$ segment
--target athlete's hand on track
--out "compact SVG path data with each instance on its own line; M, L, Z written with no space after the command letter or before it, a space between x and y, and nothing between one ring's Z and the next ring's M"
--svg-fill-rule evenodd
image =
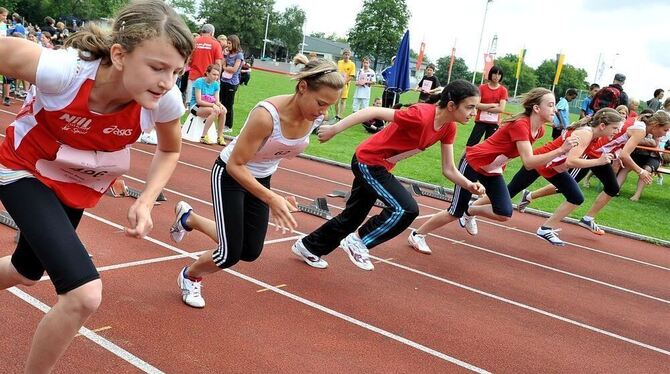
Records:
M290 232L296 228L297 228L297 223L291 213L292 210L297 208L284 197L275 194L268 204L269 205L271 217L275 225L275 230L282 230L282 233Z
M145 237L153 229L153 222L151 216L151 210L154 204L147 204L138 199L129 209L128 214L128 218L129 226L125 228L125 231L128 236L139 238Z
M334 125L320 125L317 130L318 138L321 143L327 142L329 140L334 136L338 133L337 132Z

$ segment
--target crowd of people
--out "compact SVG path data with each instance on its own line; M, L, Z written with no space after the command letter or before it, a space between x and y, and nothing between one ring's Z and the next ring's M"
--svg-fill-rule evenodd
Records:
M421 253L431 254L427 234L456 220L470 235L478 235L477 216L505 222L513 216L512 198L520 193L519 212L543 196L560 192L566 199L536 231L538 237L554 245L565 245L558 235L558 223L585 200L578 183L590 171L603 183L603 190L579 224L597 235L604 233L595 221L597 213L615 196L630 170L637 174L642 187L650 182L659 161L652 155L670 130L669 100L662 103L663 91L659 89L638 115L639 103L624 93L625 76L617 74L612 85L602 88L592 85L589 97L581 104L581 120L570 124L568 109L577 92L571 88L558 101L551 90L535 87L522 97L523 112L504 119L508 96L500 67L492 67L481 87L459 79L441 87L430 64L415 90L420 91L419 102L404 108L385 108L386 95L370 103L370 87L376 76L365 57L358 74L347 50L338 63L299 55L293 61L300 66L294 92L262 99L249 113L239 134L227 145L223 134L232 130L236 88L244 82L245 60L237 35L215 36L214 26L205 23L194 36L177 13L161 0L135 0L120 10L109 33L91 24L64 38L64 48L50 48L60 37L52 19L47 18L38 42L22 37L20 17L6 30L11 37L0 37L0 75L27 82L25 106L7 131L0 149L0 200L21 230L14 254L0 258L0 290L17 285L33 285L47 272L59 298L37 328L26 364L26 372L49 372L82 325L100 307L103 283L76 230L85 209L94 207L115 179L130 168L130 145L143 133L155 130L157 147L144 190L128 211L127 236L144 238L154 226L151 216L154 201L171 176L179 158L181 144L180 123L184 111L206 120L200 142L226 145L213 162L211 180L214 220L198 215L187 202L177 202L170 234L174 242L181 242L189 231L201 231L217 245L186 267L175 270L183 303L199 309L206 305L202 290L202 278L243 261L254 262L261 255L269 221L285 232L296 228L296 200L279 195L269 187L281 160L299 155L307 146L314 130L322 143L360 123L373 134L356 147L351 163L353 182L345 210L293 244L290 251L312 268L327 269L326 257L340 246L355 266L367 271L374 270L368 251L403 233L419 215L418 203L391 172L396 164L440 142L442 174L455 184L452 205L409 233L408 244ZM464 155L455 163L454 142L459 127L475 119ZM502 175L508 161L519 157L523 165L508 183ZM351 82L355 83L354 113L344 117L344 107ZM544 136L546 123L552 125L553 142L534 148L534 143ZM337 106L337 122L324 124L324 116L330 106ZM526 189L541 175L549 184L535 192ZM383 209L366 220L377 199L384 203ZM206 135L214 123L218 132L216 141Z

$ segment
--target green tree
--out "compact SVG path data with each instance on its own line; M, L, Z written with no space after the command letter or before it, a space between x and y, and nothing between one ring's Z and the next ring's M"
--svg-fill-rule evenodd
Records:
M277 25L273 30L272 38L280 40L286 49L287 57L292 55L299 51L303 36L302 29L306 16L304 10L294 4L293 6L287 8L279 15Z
M215 26L217 35L222 34L228 35L235 34L239 37L244 50L255 49L262 47L264 37L266 18L267 13L271 10L274 4L274 0L240 0L232 1L210 0L203 0L200 5L199 18L205 20ZM278 22L271 17L270 22Z
M458 79L464 79L469 81L473 73L469 71L464 59L456 56L452 69L451 81ZM446 85L448 80L449 65L451 57L449 56L440 57L437 61L437 70L435 73L439 80L442 85Z
M396 53L398 45L407 26L410 15L405 0L364 0L362 10L357 14L354 27L349 31L348 38L353 51L359 56L369 56L375 60L373 69L377 70L378 61L388 61Z
M574 88L578 90L587 89L589 84L586 81L587 73L584 69L576 68L569 64L564 64L559 81L554 90L557 97L563 96L568 88ZM543 87L550 88L552 86L556 71L556 59L552 59L550 60L544 60L540 66L536 69L538 80L538 85Z
M503 83L508 90L510 96L514 94L514 90L516 82L516 71L518 59L518 55L512 54L508 54L495 60L495 65L500 66L503 70ZM537 86L538 82L537 76L534 69L525 64L525 61L521 67L520 77L517 92L517 94L526 92Z
M17 12L25 19L26 24L31 23L35 25L43 26L45 16L50 16L55 19L59 19L65 16L70 16L86 20L92 20L111 17L115 12L123 6L128 3L128 0L8 0L3 2L2 6L8 9L10 13ZM67 26L73 26L68 23Z

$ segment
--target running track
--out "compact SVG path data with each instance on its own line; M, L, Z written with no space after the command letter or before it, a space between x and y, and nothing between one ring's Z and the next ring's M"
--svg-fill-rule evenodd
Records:
M541 218L517 212L507 225L480 220L480 235L471 237L456 225L439 229L428 239L434 253L430 257L411 250L406 243L408 231L372 251L376 269L372 273L357 269L340 249L327 257L331 267L325 270L312 269L292 255L289 248L299 234L308 233L324 222L319 218L297 212L298 232L282 234L270 227L263 255L254 263L241 263L229 270L206 278L203 290L208 306L200 311L183 305L176 284L177 272L202 250L212 248L214 244L201 234L191 234L177 246L169 240L168 229L174 217L173 206L180 198L187 201L201 214L212 217L208 171L221 147L184 143L180 164L165 191L169 201L153 209L154 231L144 241L125 237L120 231L132 199L104 197L95 209L88 210L78 230L101 273L104 285L103 304L81 332L58 365L55 372L386 372L444 373L449 372L667 372L670 362L670 259L669 249L611 235L598 237L574 226L564 225L561 237L570 244L558 249L533 236ZM21 372L35 326L56 299L50 282L44 281L33 287L20 287L0 292L0 365L4 372ZM285 160L271 182L278 193L295 195L302 204L336 189L347 190L353 177L348 170L303 159ZM141 190L154 147L137 143L132 154L132 168L125 178L127 184ZM411 227L416 227L448 204L420 196L420 217ZM12 254L14 232L0 226L0 256ZM0 112L3 130L19 108L16 103ZM331 212L337 214L344 205L343 199L329 198Z

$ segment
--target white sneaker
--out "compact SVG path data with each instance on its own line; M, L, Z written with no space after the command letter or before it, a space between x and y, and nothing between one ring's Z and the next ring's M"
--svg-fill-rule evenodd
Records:
M566 244L558 237L557 232L561 230L559 229L542 229L542 227L541 227L536 231L536 235L546 240L550 243L557 246L563 246Z
M232 133L232 131L233 131L231 127L225 126L224 127L223 133Z
M463 215L463 216L459 218L459 223L461 227L465 228L468 233L473 236L478 234L478 228L476 218L476 216L470 216L466 214Z
M374 266L371 262L369 258L369 250L356 233L352 233L342 240L340 244L347 254L348 254L349 258L355 265L364 270L368 270L369 271L374 270Z
M417 234L415 230L413 230L408 237L408 242L410 246L416 250L421 253L427 254L431 254L432 252L425 240L426 235L421 234Z
M182 293L182 301L186 304L192 307L199 308L203 308L205 305L205 301L201 294L202 285L200 281L193 281L187 278L184 274L187 268L188 267L184 267L179 273L177 281Z
M531 202L529 198L531 191L524 189L522 192L521 200L520 201L517 205L517 209L518 211L523 213Z
M172 240L178 243L183 240L184 236L186 235L187 231L182 224L182 217L186 214L190 213L193 209L189 204L181 200L175 207L175 212L176 216L175 221L170 228L170 233Z
M324 260L317 256L311 253L304 245L301 238L294 243L292 247L292 251L295 255L299 257L306 263L311 266L315 268L324 269L328 267L328 263Z

